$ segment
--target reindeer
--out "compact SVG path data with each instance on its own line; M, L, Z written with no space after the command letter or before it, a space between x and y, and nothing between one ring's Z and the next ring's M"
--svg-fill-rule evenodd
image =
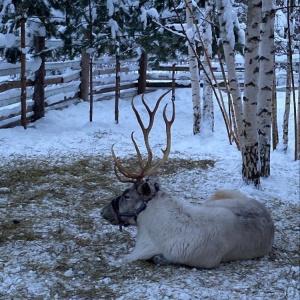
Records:
M149 142L149 136L157 109L166 92L158 100L153 110L150 109L142 96L142 101L149 115L149 126L145 127L132 99L132 107L144 135L144 140L148 155L147 162L143 162L142 156L132 133L131 138L137 154L137 159L141 169L138 173L125 168L115 154L112 146L111 150L115 165L114 170L116 176L119 181L134 184L129 188L124 190L122 194L111 201L101 212L102 217L114 225L124 226L135 225L138 230L136 244L132 252L125 257L127 261L142 260L152 260L159 264L180 264L200 268L217 268L221 262L259 258L269 253L272 247L274 236L274 226L270 215L264 205L257 201L249 198L237 191L225 190L218 191L205 203L201 205L190 204L185 200L173 196L162 189L158 180L154 175L159 167L166 161L170 152L171 142L171 126L174 122L175 114L174 102L172 102L173 112L170 120L166 116L167 104L164 108L163 116L166 127L167 140L162 159L153 164L153 156Z

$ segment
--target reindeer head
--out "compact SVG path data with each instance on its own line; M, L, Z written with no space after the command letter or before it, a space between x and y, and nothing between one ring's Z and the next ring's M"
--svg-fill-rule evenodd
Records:
M144 96L142 96L142 101L149 115L149 122L148 127L145 127L137 110L135 107L132 99L132 107L143 133L146 148L148 156L145 163L132 133L131 138L137 154L137 158L140 169L140 172L135 172L128 169L121 165L120 159L116 156L112 146L111 151L115 163L114 170L116 176L119 181L124 183L129 182L133 183L132 187L127 189L119 196L113 199L110 204L104 207L101 212L102 217L107 220L113 225L119 225L121 230L123 226L136 225L138 214L142 212L147 206L147 204L156 194L159 190L159 184L157 180L150 177L155 174L160 166L165 163L170 152L171 142L171 125L173 124L175 117L175 105L172 100L172 115L169 121L166 116L167 103L165 106L163 112L163 116L166 126L167 143L166 148L162 150L163 155L162 159L155 163L153 163L153 156L149 142L149 134L153 125L155 114L163 97L170 91L168 91L159 98L153 110L151 110L145 101Z

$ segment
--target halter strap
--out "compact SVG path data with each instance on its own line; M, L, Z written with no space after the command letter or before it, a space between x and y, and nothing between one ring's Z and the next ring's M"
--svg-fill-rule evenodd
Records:
M122 217L125 217L134 218L135 222L137 221L137 218L140 213L147 208L147 204L150 199L148 200L143 201L138 209L134 212L120 212L119 209L119 202L121 198L120 196L118 197L112 201L112 206L114 210L114 211L117 215L117 216L119 223L119 228L122 233L122 226L126 227L130 225L131 224L127 223L123 220L122 221Z
M159 191L159 188L156 184L155 186L155 192L153 196L144 200L143 201L138 209L133 212L120 212L119 209L119 203L122 197L120 196L114 199L111 203L115 213L116 213L119 223L119 229L121 233L122 231L122 226L126 227L130 225L131 224L127 223L123 220L122 221L122 217L134 218L135 222L137 222L138 215L147 208L147 205L150 200L155 197L158 191Z

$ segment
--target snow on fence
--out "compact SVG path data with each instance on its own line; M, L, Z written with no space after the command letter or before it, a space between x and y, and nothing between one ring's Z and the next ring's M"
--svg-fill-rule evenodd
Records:
M83 87L82 62L80 59L60 62L46 62L44 70L45 76L42 81L44 88L43 97L44 111L66 107L72 103L80 102ZM20 98L21 94L21 78L20 80L21 64L0 63L0 128L8 127L14 125L20 124L21 106ZM112 98L115 93L116 87L116 73L115 58L104 58L93 60L93 91L94 99L97 100ZM136 59L128 61L122 61L118 75L121 78L119 96L124 97L137 93L139 74L139 61ZM26 81L26 117L29 121L34 119L35 106L37 95L34 95L40 87L36 87L36 76L34 72L40 67L40 61L36 59L26 63L27 76Z
M170 65L162 65L153 69L147 69L147 63L146 58L122 61L117 72L116 61L116 57L105 57L93 60L93 97L95 101L114 98L117 93L120 98L130 97L135 94L153 90L159 88L170 88L172 84L172 71L173 67ZM83 89L88 89L87 95L89 96L89 84L83 84L83 61L79 60L70 60L72 61L52 62L46 62L45 66L44 91L44 110L57 109L66 107L71 103L75 103L81 101L81 99L88 100L81 96L84 94ZM20 64L16 64L0 63L0 128L20 124L21 105L20 100L21 87L20 72L21 68ZM35 79L35 72L40 64L37 60L27 61L27 69L26 92L27 96L26 103L27 107L26 116L28 120L32 120L34 115L35 103L34 95L36 90ZM175 66L175 87L190 87L190 75L188 65L179 64ZM217 64L214 68L215 75L221 88L225 85ZM237 71L240 84L243 87L243 80L244 70L243 66L238 66ZM285 80L278 71L278 79L277 86L281 85ZM279 60L276 64L278 69L283 68L284 61ZM120 79L119 91L116 93L116 83L118 75ZM89 60L85 63L89 64Z

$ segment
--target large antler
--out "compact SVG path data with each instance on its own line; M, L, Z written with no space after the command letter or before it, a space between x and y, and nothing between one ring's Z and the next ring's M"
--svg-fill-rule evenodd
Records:
M120 182L139 182L144 178L142 177L153 175L161 165L163 165L166 161L170 152L171 144L171 127L174 121L175 117L175 105L173 100L172 103L172 115L169 121L166 115L167 103L163 110L163 116L166 126L167 145L165 149L161 149L163 153L163 158L153 165L152 162L153 156L149 142L149 134L153 126L154 118L157 110L161 101L170 91L170 89L160 97L157 102L153 110L151 110L145 101L143 94L142 98L142 102L146 109L148 113L149 117L149 123L146 128L144 124L136 108L135 108L133 98L131 102L133 110L136 116L138 122L142 130L145 144L148 156L145 164L143 161L142 156L135 140L132 131L131 138L133 143L136 151L137 155L138 162L141 169L140 172L133 172L122 166L120 161L115 154L113 148L113 144L111 150L115 164L114 169L117 178ZM126 178L122 178L118 173L119 172Z

